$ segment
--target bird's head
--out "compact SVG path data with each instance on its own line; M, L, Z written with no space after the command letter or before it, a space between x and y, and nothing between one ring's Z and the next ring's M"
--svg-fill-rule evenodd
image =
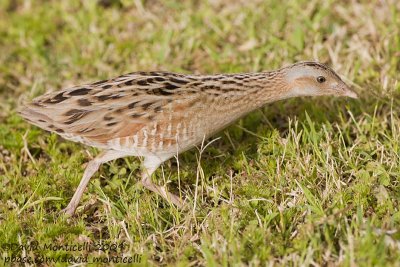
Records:
M344 96L354 98L358 98L356 93L351 90L332 69L322 64L315 62L299 62L283 69L285 82L287 83L287 97L308 96L318 96L325 95Z

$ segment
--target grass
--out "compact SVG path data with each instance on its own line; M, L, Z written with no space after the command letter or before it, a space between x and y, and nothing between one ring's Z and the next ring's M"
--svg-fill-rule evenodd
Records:
M257 1L139 1L120 0L78 1L2 0L0 4L0 244L1 264L8 265L6 257L54 258L70 256L104 257L141 255L141 265L194 266L322 265L327 266L398 266L400 259L400 182L400 81L400 4L397 0L375 1ZM80 180L84 164L99 151L63 140L28 124L16 114L17 107L23 102L46 91L111 77L137 70L166 70L190 73L215 73L268 70L297 61L312 59L330 63L361 96L360 100L333 99L328 97L295 99L272 104L247 116L221 133L220 138L204 149L193 149L168 162L153 177L159 184L168 183L170 189L189 196L188 210L176 210L154 194L137 185L140 161L134 158L121 159L104 165L91 182L82 200L76 217L68 219L57 213L67 204ZM90 243L125 244L115 250L73 252L49 248L38 250L21 247L10 248L9 244L30 245L36 242L41 246Z

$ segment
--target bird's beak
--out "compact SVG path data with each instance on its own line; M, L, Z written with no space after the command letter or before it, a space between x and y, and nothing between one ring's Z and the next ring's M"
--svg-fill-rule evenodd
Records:
M344 89L343 97L344 96L352 98L357 99L358 99L358 95L347 86Z

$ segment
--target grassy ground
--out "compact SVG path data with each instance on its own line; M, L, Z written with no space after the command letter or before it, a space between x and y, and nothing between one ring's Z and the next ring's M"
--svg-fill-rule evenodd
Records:
M172 1L66 1L2 0L0 4L0 244L1 265L12 256L42 257L88 256L90 262L94 257L141 256L141 265L187 266L191 265L226 266L289 265L370 266L399 265L400 259L400 155L400 4L397 0L375 1L277 1ZM167 183L176 192L180 181L181 193L189 197L188 210L181 212L138 185L139 160L134 158L121 159L104 165L90 184L81 202L77 216L69 220L57 214L67 204L80 180L85 162L97 154L96 150L63 140L26 123L15 113L18 105L46 91L102 79L137 70L166 70L193 73L213 73L269 70L298 60L318 59L333 66L360 95L360 100L321 98L295 99L272 104L251 114L220 134L221 138L205 149L193 149L166 163L154 176L159 184ZM113 250L69 252L44 245L84 244L124 244ZM43 248L16 247L9 244L32 245L36 242Z

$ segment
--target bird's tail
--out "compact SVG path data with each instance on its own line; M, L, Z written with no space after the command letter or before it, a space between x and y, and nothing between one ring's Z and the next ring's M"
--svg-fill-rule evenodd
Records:
M48 116L38 111L37 106L35 109L35 104L33 103L29 103L24 105L17 111L20 116L30 123L43 129L49 131L54 131L54 129L53 120Z

